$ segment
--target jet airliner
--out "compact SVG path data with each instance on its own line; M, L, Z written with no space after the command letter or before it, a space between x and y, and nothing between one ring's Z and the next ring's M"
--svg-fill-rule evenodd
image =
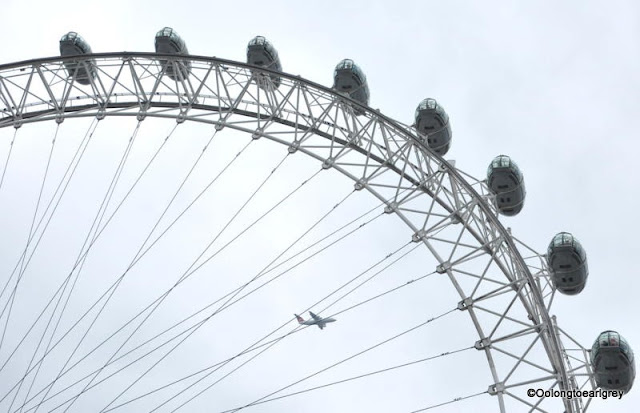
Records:
M325 327L327 323L333 322L337 321L333 318L322 318L310 311L309 312L311 319L305 321L300 315L294 314L299 324L304 325L317 325L321 330Z

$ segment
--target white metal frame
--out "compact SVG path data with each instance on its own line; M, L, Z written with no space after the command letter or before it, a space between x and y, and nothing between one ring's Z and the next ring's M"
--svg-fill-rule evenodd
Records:
M356 190L366 189L386 204L386 213L396 213L413 231L413 241L423 243L439 262L436 272L447 275L460 296L459 310L468 312L479 336L475 347L486 355L493 379L488 392L496 396L502 413L508 410L508 401L523 404L531 411L553 411L584 412L591 400L534 399L525 397L526 386L566 389L594 388L587 351L559 328L549 312L555 293L544 257L523 244L534 253L532 259L525 260L516 246L517 241L499 221L492 195L485 182L467 175L429 149L414 129L391 119L328 88L301 78L264 69L258 71L246 64L208 57L164 55L149 53L105 53L83 57L50 58L0 65L0 127L20 127L26 123L53 120L59 123L68 118L118 116L173 118L180 124L186 120L213 124L219 130L228 127L285 145L290 153L302 152L321 162L324 168L334 168L354 181ZM66 72L63 62L75 59L96 75L87 86L79 84ZM168 65L179 65L191 60L191 75L174 81L165 75ZM562 346L561 335L568 337L577 347L581 357L576 357ZM265 87L269 74L282 77L279 89ZM542 364L530 356L534 348L544 352L549 362ZM503 371L495 361L496 357L512 359L511 368ZM525 366L536 371L514 379ZM470 261L484 272L466 270ZM586 377L581 386L577 380Z

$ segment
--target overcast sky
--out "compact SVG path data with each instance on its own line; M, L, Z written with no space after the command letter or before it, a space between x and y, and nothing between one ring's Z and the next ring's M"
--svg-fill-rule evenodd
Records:
M1 63L58 55L58 39L69 30L80 32L95 52L152 51L155 31L171 25L186 40L190 53L244 61L246 44L254 35L265 35L278 50L285 71L330 86L333 67L341 58L353 58L366 73L371 91L370 106L399 121L412 124L415 107L425 97L435 97L449 113L454 141L446 158L471 175L483 178L489 161L498 154L509 154L524 172L528 199L520 216L500 219L518 238L543 253L554 233L572 231L587 250L590 274L586 289L578 296L558 296L552 310L561 326L588 349L601 330L617 329L637 350L640 345L637 263L639 253L637 211L640 200L638 163L640 119L640 6L632 1L445 2L421 1L284 2L122 1L72 3L11 1L3 3ZM436 280L430 286L378 303L342 319L325 330L307 329L206 394L182 410L215 412L249 402L367 346L456 306L457 299L450 285ZM280 286L230 312L189 344L186 350L158 367L148 387L213 363L240 350L319 298L323 286L352 276L403 244L409 235L396 218L382 217L383 222ZM485 358L475 351L349 383L253 408L256 412L305 411L409 411L485 390L491 384ZM159 267L175 275L212 234L196 228L221 225L284 155L283 150L258 141L202 207L199 218L193 218L162 251L174 251L176 259L162 261L162 252L148 258L106 317L105 332L120 319L119 306L149 302L175 279L157 277ZM90 189L60 213L49 240L50 250L38 256L21 300L24 320L30 319L28 308L41 308L45 295L39 288L58 286L89 226L77 231L73 219L88 223L108 183L112 169L135 125L134 120L107 120L97 128L93 162L79 179ZM112 235L88 265L113 277L88 282L102 292L131 257L166 201L213 131L199 124L178 127L172 149L160 162L178 173L158 171L153 181L119 222L119 234L134 233L130 226L141 226L137 236ZM473 344L477 338L465 315L456 312L397 345L294 389L317 385ZM27 235L42 172L30 174L32 164L42 168L50 146L36 144L35 139L16 147L16 169L9 169L0 205L4 248L17 251ZM295 209L275 220L210 270L208 274L236 274L238 263L255 260L253 271L313 220ZM212 297L205 289L225 290L236 284L228 280L184 287L155 321L157 328L174 319L173 308L189 311ZM352 184L332 175L313 181L314 205L302 204L311 217L319 216L349 192ZM434 269L425 250L403 261L396 274L363 292L352 303ZM210 167L185 191L193 196L207 172L216 171L250 139L242 136L219 145L227 150L207 155ZM149 146L137 146L134 158L141 164L162 141L173 124L158 122L143 127L140 133ZM637 390L621 400L595 400L590 411L635 412L640 402ZM491 411L496 401L487 395L450 406L448 411ZM90 125L85 120L61 125L61 135L68 138L68 152ZM22 128L16 137L43 136L48 143L55 132L54 123ZM300 180L315 173L317 165L298 158L286 167ZM256 201L255 215L287 191L275 192ZM345 205L342 222L374 202ZM14 130L1 130L0 153L3 161ZM87 397L74 406L77 411L105 406ZM13 267L16 254L2 253L2 269ZM208 217L205 208L220 208L220 217ZM226 193L241 192L236 201L227 201ZM281 187L290 189L300 182L294 179ZM70 314L87 304L79 299ZM62 259L61 244L70 246ZM179 167L171 155L185 162ZM147 207L150 217L139 216ZM106 139L118 135L119 143Z

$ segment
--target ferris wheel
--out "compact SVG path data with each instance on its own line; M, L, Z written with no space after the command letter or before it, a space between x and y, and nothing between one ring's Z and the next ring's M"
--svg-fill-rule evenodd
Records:
M337 63L331 88L285 72L275 47L260 35L248 42L246 63L189 54L185 41L169 27L155 34L155 53L95 53L77 33L70 32L60 40L61 56L0 65L0 122L4 159L0 188L1 225L7 239L2 247L0 309L0 408L6 412L67 411L309 411L448 411L458 411L467 400L480 400L495 411L586 412L596 390L630 391L635 374L633 351L616 331L601 332L592 347L584 348L559 325L550 308L557 296L578 294L586 285L588 270L585 250L571 233L558 232L542 254L515 236L498 217L516 215L524 208L526 196L524 176L510 156L500 155L488 162L487 177L475 178L445 159L453 141L450 119L441 102L428 98L419 103L410 126L369 107L370 88L363 70L350 58ZM415 381L393 375L423 366ZM424 402L416 406L406 395L418 392Z

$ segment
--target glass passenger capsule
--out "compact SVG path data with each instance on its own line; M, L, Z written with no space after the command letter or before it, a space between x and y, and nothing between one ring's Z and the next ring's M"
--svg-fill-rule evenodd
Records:
M176 31L169 27L165 27L156 33L155 38L155 52L159 54L171 54L188 55L189 53L185 41L178 35ZM167 76L173 80L181 81L187 78L191 71L191 62L188 60L181 60L169 61L165 59L160 59L159 62L164 69Z
M85 60L64 61L64 65L70 77L75 76L75 81L84 85L89 85L92 79L96 77L95 65L95 61L91 59ZM92 53L91 47L89 45L82 37L75 32L69 32L60 38L60 54L62 57L75 55L88 54Z
M450 147L452 134L448 116L444 109L435 99L427 98L420 102L415 112L415 127L420 137L426 137L427 145L433 150L440 155L445 155Z
M496 203L500 213L507 216L513 216L519 213L523 207L526 194L523 175L515 162L509 157L505 155L499 155L490 163L487 173L487 182L490 189L496 196Z
M333 88L339 92L347 95L351 98L365 105L369 105L369 89L366 77L362 70L350 59L344 59L337 64L334 71L334 81ZM362 110L355 109L355 113L358 115L364 114Z
M592 346L590 357L597 385L603 389L612 390L623 390L626 394L631 388L635 378L635 365L633 352L627 341L616 332L611 330L602 332Z
M282 66L277 51L269 41L264 36L257 36L249 41L247 48L247 63L253 65L260 66L277 71L282 71ZM272 88L277 89L280 85L281 80L280 76L272 75L268 75L259 73L257 74L259 86L263 89L268 90Z
M547 254L547 261L550 268L553 282L557 289L564 294L573 295L580 293L585 287L588 275L588 269L586 253L579 241L572 234L565 232L561 232L554 236L548 247Z

